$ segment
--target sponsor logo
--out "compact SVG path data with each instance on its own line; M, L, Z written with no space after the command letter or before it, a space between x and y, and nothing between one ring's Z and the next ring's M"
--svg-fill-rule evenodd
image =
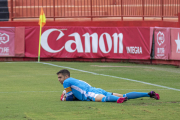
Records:
M157 35L157 42L160 47L164 42L165 41L164 32L163 34L160 30Z
M68 52L72 53L76 51L79 53L83 53L83 52L87 53L91 53L91 47L92 49L92 53L98 53L98 48L100 49L102 53L109 53L112 49L114 47L113 51L115 52L113 53L123 53L123 34L121 33L114 33L112 36L107 33L102 33L98 40L98 34L96 33L91 34L87 33L83 34L85 35L80 36L80 34L76 32L75 32L67 36L71 38L72 38L73 36L74 40L67 40L65 44L60 49L56 50L55 50L51 48L50 47L48 43L48 37L52 32L57 31L59 32L59 34L56 40L61 40L61 39L65 34L63 33L63 29L49 29L44 32L43 31L41 43L42 48L48 52L52 53L56 53L61 51L64 49ZM85 42L85 49L83 49L83 47L81 37L83 37ZM72 44L76 44L76 48L72 49ZM106 47L105 43L106 41L107 45ZM91 45L90 43L92 43L92 47ZM141 51L142 53L142 49L141 47ZM119 46L119 51L118 49ZM119 41L119 45L118 43Z
M0 47L0 55L9 55L9 47Z
M142 47L132 46L128 47L126 47L127 53L132 54L142 54Z
M165 49L163 48L157 48L157 56L165 56Z
M177 45L176 53L180 53L180 44L179 33L178 34L178 39L176 40L175 41Z
M1 34L0 32L0 44L3 44L1 43L6 44L8 41L9 43L9 35L8 35L5 33Z

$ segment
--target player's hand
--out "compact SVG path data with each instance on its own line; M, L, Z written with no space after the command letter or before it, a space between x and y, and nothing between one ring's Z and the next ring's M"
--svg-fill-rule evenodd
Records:
M63 97L65 97L63 93L60 98L61 101L64 101L65 98Z

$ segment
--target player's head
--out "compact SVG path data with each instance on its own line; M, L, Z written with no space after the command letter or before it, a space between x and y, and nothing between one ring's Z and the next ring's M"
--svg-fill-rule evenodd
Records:
M68 75L68 77L70 77L70 73L67 69L64 69L60 70L58 73L57 71L57 75L62 74L64 76Z
M62 85L64 81L65 80L70 77L70 73L67 69L63 69L58 72L57 71L58 78L58 80Z

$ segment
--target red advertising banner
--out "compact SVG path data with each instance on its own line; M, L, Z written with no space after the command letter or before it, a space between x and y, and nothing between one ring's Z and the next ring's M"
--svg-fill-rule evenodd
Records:
M150 39L150 28L140 27L141 28L135 27L121 27L123 28L115 27L42 27L41 52L41 58L52 58L50 57L57 58L101 58L124 59L150 59L151 44ZM25 27L25 57L37 57L38 55L39 32L39 27Z
M10 56L14 56L14 42L15 32L15 28L13 27L0 27L0 57Z
M25 55L25 27L16 27L15 30L15 57L24 57Z
M165 60L169 59L170 53L170 28L154 28L154 38L155 42L154 40L155 44L155 54L154 58L157 59L167 59Z
M172 28L171 31L171 55L170 59L176 60L180 60L180 29L176 28Z

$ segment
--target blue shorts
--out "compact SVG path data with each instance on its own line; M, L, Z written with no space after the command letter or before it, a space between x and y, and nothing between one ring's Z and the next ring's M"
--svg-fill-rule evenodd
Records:
M100 88L93 88L93 87L89 89L88 94L88 95L87 99L93 101L95 101L96 96L100 94L105 95L103 96L108 96L113 94L111 92L107 92L104 90Z

